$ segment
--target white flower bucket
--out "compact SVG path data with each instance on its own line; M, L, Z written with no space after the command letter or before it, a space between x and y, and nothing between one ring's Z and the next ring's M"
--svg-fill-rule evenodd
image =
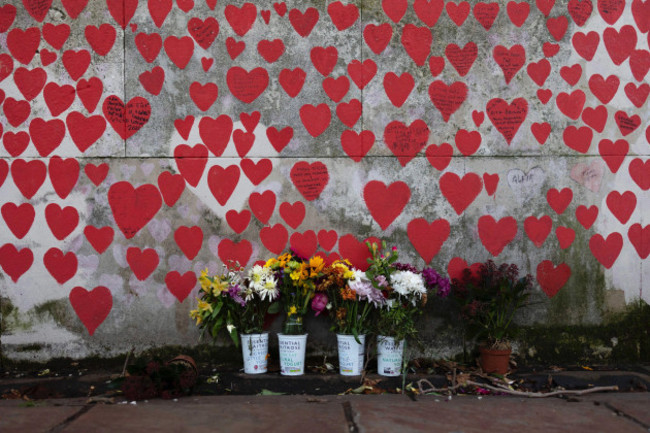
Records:
M305 354L306 348L307 334L297 335L289 335L280 333L278 334L279 346L279 352L281 371L281 375L291 376L295 376L304 374Z
M404 345L404 340L398 341L397 343L393 337L381 336L377 336L377 370L379 375L386 376L398 376L401 374Z
M268 333L264 333L260 334L240 334L243 359L244 359L244 372L248 374L259 374L267 372L268 341L269 337Z
M340 374L346 376L356 376L361 375L363 369L364 357L365 335L359 335L358 337L361 344L358 343L353 335L337 334L339 365Z

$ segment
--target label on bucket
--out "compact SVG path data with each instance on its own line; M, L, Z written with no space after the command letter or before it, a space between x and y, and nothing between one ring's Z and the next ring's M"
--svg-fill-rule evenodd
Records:
M268 335L254 335L252 336L242 335L242 352L244 360L245 372L248 373L263 373L267 371L268 339Z
M279 349L281 370L281 374L288 375L298 375L303 374L306 343L306 336L289 336L283 335L279 337Z
M396 376L400 375L402 364L403 349L404 345L403 340L397 343L393 338L385 337L378 337L378 374L385 376Z
M363 366L364 352L364 336L360 336L360 340L362 344L357 343L353 336L339 336L338 337L338 350L339 358L340 374L347 375L360 375Z

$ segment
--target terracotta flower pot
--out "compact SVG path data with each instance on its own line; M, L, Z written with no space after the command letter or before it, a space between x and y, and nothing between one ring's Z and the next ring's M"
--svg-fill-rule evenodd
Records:
M485 373L494 373L503 375L507 373L509 369L509 361L512 350L511 349L501 350L491 349L484 347L479 347L480 357L480 366Z

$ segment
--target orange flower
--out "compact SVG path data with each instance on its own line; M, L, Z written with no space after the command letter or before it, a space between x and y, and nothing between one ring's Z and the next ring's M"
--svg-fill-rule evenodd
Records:
M356 292L355 292L347 287L340 289L340 293L342 300L350 300L354 301L356 298Z

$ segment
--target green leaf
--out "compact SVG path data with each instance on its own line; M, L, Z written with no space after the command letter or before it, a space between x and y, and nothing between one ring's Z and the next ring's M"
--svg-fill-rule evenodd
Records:
M269 306L268 311L269 314L275 314L279 313L281 309L281 305L280 302L274 302Z
M286 395L286 393L280 392L276 392L265 389L262 389L260 393L259 393L256 395L263 396L271 396Z

